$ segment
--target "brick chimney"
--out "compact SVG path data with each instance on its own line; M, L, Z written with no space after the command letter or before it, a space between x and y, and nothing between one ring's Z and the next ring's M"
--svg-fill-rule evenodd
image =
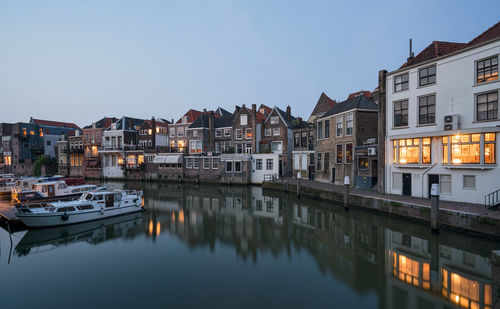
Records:
M152 134L151 139L152 137L152 147L153 149L156 148L156 121L154 117L152 117L151 120Z
M385 147L386 125L386 86L387 72L388 71L384 70L379 71L379 76L378 80L379 84L378 89L378 134L377 138L378 144L378 160L377 183L377 192L381 193L385 193Z
M215 150L215 138L214 119L214 111L209 111L208 118L208 140L207 151L212 152L216 151Z
M288 105L286 109L286 113L287 121L290 122L291 120L291 107Z
M257 130L257 111L256 104L252 104L251 118L252 138L252 152L258 152Z

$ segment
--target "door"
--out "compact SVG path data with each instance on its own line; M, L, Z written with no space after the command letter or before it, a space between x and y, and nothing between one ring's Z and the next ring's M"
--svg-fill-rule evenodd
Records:
M279 160L279 177L282 178L283 176L283 163L285 163L281 160Z
M49 185L47 186L48 192L48 196L51 197L55 196L55 192L54 185Z
M430 198L430 196L432 184L439 184L439 175L428 175L428 193L428 198Z
M372 188L377 185L378 175L378 161L376 160L371 160L371 176L372 182L371 184Z
M331 182L334 183L335 183L335 168L331 168Z
M403 189L403 195L411 196L411 174L406 174L406 173L402 175Z
M310 166L312 165L308 166L309 174L309 180L314 180L314 166Z

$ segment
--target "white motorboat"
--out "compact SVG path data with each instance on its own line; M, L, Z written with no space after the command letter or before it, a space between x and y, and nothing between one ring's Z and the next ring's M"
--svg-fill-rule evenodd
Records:
M113 191L105 191L85 192L78 200L47 203L24 204L16 206L17 211L16 215L26 226L35 228L66 225L97 220L110 217L127 214L143 210L144 202L142 191L128 190L117 190Z
M0 179L0 196L10 195L12 187L16 186L15 180L14 178L2 177Z

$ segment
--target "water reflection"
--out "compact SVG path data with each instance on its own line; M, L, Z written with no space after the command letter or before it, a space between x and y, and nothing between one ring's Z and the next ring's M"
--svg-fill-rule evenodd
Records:
M468 308L492 308L490 251L496 249L494 242L444 231L438 236L432 235L427 227L366 212L352 210L346 213L342 207L334 207L330 204L306 199L298 200L293 196L279 192L265 191L258 187L235 187L159 184L127 183L126 186L144 190L147 211L140 214L56 229L28 231L15 246L15 255L24 256L50 249L62 249L73 243L83 242L97 244L116 239L136 239L140 236L150 243L158 243L161 238L175 238L188 247L204 249L214 252L222 245L235 251L237 259L248 260L257 265L264 254L269 253L276 258L281 255L288 256L291 270L302 266L292 262L295 255L305 253L311 256L320 272L342 282L359 296L376 295L377 303L373 306L381 308L447 308L457 306ZM296 278L298 285L303 278ZM119 188L123 184L113 184Z

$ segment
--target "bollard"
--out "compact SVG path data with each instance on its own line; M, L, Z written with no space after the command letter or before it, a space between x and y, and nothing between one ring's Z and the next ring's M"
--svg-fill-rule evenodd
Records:
M492 276L492 291L491 296L492 294L492 300L493 308L500 308L500 250L494 250L496 251L492 251L491 261L492 269L491 268Z
M431 229L433 233L438 233L439 231L439 193L440 195L439 189L439 185L437 184L432 184L431 191Z
M344 181L344 209L347 210L349 209L348 205L349 201L349 176L345 176Z
M301 190L301 174L299 171L297 174L298 183L297 181L297 197L300 198Z

